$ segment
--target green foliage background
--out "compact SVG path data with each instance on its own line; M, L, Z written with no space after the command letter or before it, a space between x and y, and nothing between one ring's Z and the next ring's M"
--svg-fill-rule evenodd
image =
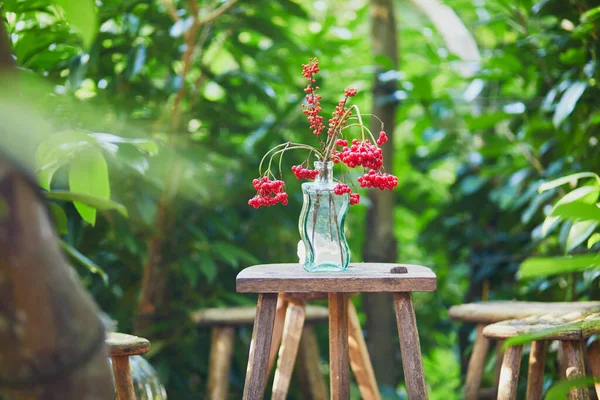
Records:
M0 5L21 74L45 82L22 96L50 126L38 156L38 167L52 164L50 178L46 168L38 171L55 189L82 192L125 205L129 218L110 210L115 205L95 207L61 202L53 203L65 243L88 268L93 262L106 272L106 283L93 269L78 269L100 306L119 322L120 331L132 331L148 239L165 233L162 262L168 270L168 302L148 333L154 344L149 360L157 367L172 399L200 398L205 391L210 333L189 323L188 312L202 308L254 303L254 298L235 294L235 273L254 262L292 262L296 260L297 220L301 204L300 185L289 180L290 206L255 211L247 205L260 156L272 146L286 140L311 140L300 106L303 94L300 65L313 56L320 58L323 108L332 111L344 87L358 87L357 103L364 110L370 109L374 62L369 53L368 1L241 1L200 27L191 67L183 79L185 40L191 22L188 1L173 1L179 19L174 23L163 1L116 0L78 1L78 11L69 0L4 0ZM418 9L406 0L397 2L401 71L388 71L385 79L397 79L399 91L380 101L398 101L394 172L400 179L394 213L401 262L429 265L439 277L438 291L415 296L425 368L432 399L459 399L461 367L469 351L471 327L459 327L448 320L447 308L453 304L483 299L577 300L598 298L598 274L593 256L567 275L571 258L551 259L517 277L518 266L532 255L559 256L597 251L592 239L589 251L585 242L597 228L598 220L554 214L552 205L576 186L559 186L539 193L541 183L579 171L599 172L598 128L600 124L598 70L600 8L591 0L464 0L448 2L476 40L482 57L480 62L464 61L449 50L447 41ZM160 194L171 189L171 160L179 161L181 182L168 211L174 220L168 232L156 232L155 221ZM232 398L240 398L251 331L246 327L238 332L232 378ZM360 260L367 203L353 208L346 226L354 260ZM225 3L198 0L200 16L208 16ZM592 196L575 198L576 204L597 204L598 190L591 190ZM326 331L320 336L322 356L327 357ZM401 381L389 397L404 396ZM173 119L174 104L179 101L181 117ZM551 276L544 265L556 263ZM472 68L473 74L461 74L463 67ZM293 154L286 161L289 167L296 161Z

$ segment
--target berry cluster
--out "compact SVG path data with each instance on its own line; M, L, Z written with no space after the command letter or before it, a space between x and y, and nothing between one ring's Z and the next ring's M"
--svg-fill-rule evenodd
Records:
M319 73L318 60L315 58L309 60L309 64L302 64L302 73L303 77L307 78L309 82L308 86L303 90L306 94L306 100L308 104L307 108L303 103L302 107L304 108L303 112L307 117L311 129L315 135L320 135L325 127L323 124L323 117L319 115L322 109L320 102L321 96L315 93L320 89L318 86L313 87L313 85L316 81L313 75Z
M353 88L346 88L344 91L344 95L347 97L354 97L357 93L357 89Z
M350 193L350 205L354 205L359 203L360 201L360 194L356 193L352 193L351 195Z
M346 184L338 183L334 188L334 194L338 195L342 195L347 193L350 194L351 192L351 188Z
M254 179L253 184L258 193L248 201L248 204L258 209L261 206L270 206L280 202L284 205L288 205L288 194L284 192L285 182L278 180L270 181L266 176L261 179Z
M291 169L295 176L298 180L307 179L315 179L318 174L318 171L305 168L304 168L300 165L294 165Z
M370 170L369 172L358 178L358 182L361 188L377 188L381 190L393 190L398 184L398 178L392 175L385 173L378 173L374 170Z
M382 150L368 140L361 142L354 138L350 147L346 146L343 147L340 157L341 161L349 167L353 168L357 166L361 166L375 170L379 170L383 164L383 157Z
M346 88L344 92L345 93L345 97L339 101L338 105L337 105L332 117L329 121L328 135L333 135L343 127L346 123L345 117L352 115L352 112L346 109L346 103L349 97L355 96L357 92L357 89L351 88Z
M379 137L376 142L380 146L388 141L388 138L385 132L383 131L381 131Z

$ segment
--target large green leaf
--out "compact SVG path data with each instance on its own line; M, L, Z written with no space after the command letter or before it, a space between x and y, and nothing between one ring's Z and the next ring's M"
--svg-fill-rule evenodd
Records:
M98 19L94 0L55 0L58 5L63 9L65 18L71 26L75 28L81 35L86 49L92 48L91 47L98 30Z
M600 208L593 204L589 204L582 202L576 201L570 203L557 205L551 212L551 216L555 216L569 219L584 220L595 220L600 221Z
M579 255L554 257L533 257L527 259L521 264L518 275L520 279L538 278L553 275L585 270L598 266L600 262L600 257L595 254L583 254Z
M589 248L593 247L596 243L600 241L600 233L593 233L588 240L587 245L588 249Z
M569 232L566 243L566 252L570 252L582 243L587 239L588 239L598 225L599 221L590 220L592 221L583 221L575 222L572 226Z
M553 125L557 128L566 120L573 111L577 103L587 87L587 82L577 81L570 85L561 98L558 104L557 104L553 118Z
M90 133L89 136L94 139L100 144L105 146L109 144L117 144L121 143L126 144L130 144L136 147L140 151L148 154L149 155L155 155L158 151L158 147L157 143L153 140L147 139L134 139L126 138L112 134L106 133Z
M116 210L124 216L127 217L128 215L126 207L114 201L102 198L87 194L67 191L53 190L55 191L46 192L45 195L48 199L54 200L74 202L82 203L99 210Z
M586 178L595 178L600 184L600 177L596 173L590 172L583 172L579 173L576 173L547 182L544 183L539 186L538 190L540 193L544 191L549 190L568 183L575 184L579 179Z
M69 187L72 192L90 195L105 200L110 200L110 190L108 169L107 164L100 150L96 149L90 149L77 155L71 162L69 172ZM82 218L93 226L95 225L96 217L96 208L85 203L75 201L74 204Z

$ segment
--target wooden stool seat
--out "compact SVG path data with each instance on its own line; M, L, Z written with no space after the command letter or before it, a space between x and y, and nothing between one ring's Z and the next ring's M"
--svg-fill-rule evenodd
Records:
M115 387L118 400L136 400L131 373L130 366L129 357L133 355L139 355L147 353L150 348L150 343L147 339L127 334L112 332L108 332L105 340L112 362L113 372L115 380Z
M217 326L221 325L230 326L253 325L256 315L256 306L246 306L244 307L218 308L212 308L195 311L190 316L191 320L196 324L200 326ZM324 322L328 320L328 308L323 306L306 305L306 322Z
M546 344L548 340L560 340L560 350L562 357L559 361L561 371L567 379L581 378L585 376L584 350L584 340L600 332L600 313L578 310L561 315L555 312L547 315L533 316L518 320L511 320L499 322L486 326L482 332L485 337L495 339L506 339L522 335L533 335L534 340L531 344L527 388L527 400L542 399ZM506 351L502 364L499 380L498 400L511 400L516 399L518 379L523 345L512 345ZM588 356L593 375L597 377L600 372L600 357L599 348L596 344L591 346ZM574 388L569 393L569 400L589 400L589 393L587 388ZM596 385L597 394L600 395L600 385Z
M272 399L281 400L285 399L300 337L296 335L286 335L287 332L301 333L304 317L304 302L301 293L318 296L328 292L330 356L330 398L334 400L349 399L349 365L353 367L363 399L380 399L375 379L354 306L349 301L350 295L357 292L393 292L408 399L427 399L427 395L411 291L432 291L436 289L436 275L429 269L418 265L363 263L350 265L345 272L306 272L300 264L281 264L259 265L247 268L239 273L236 280L237 291L244 293L259 293L243 397L246 400L263 399L274 333L281 304L286 301L290 302L284 324L283 336L290 338L281 345L277 370L284 372L275 375ZM287 293L294 294L286 298Z
M464 400L476 400L484 393L488 393L489 389L481 389L481 380L488 351L490 344L489 339L497 340L495 379L495 387L491 388L492 392L496 392L499 380L503 355L502 344L503 337L485 337L483 331L486 325L508 320L528 318L534 316L560 316L571 313L589 313L600 312L600 301L580 302L533 302L511 301L489 301L483 302L463 304L454 306L449 309L449 315L452 319L464 322L477 324L475 341L467 369Z
M275 293L298 292L350 293L355 292L427 292L436 290L436 276L430 269L422 266L401 264L369 263L357 263L350 265L346 271L340 272L309 272L304 269L301 264L268 264L249 267L240 272L236 279L236 291L242 293Z

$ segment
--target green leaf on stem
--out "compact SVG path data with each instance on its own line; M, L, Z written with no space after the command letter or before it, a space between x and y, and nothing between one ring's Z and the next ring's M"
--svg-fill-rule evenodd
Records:
M90 49L92 45L98 30L98 19L94 0L56 0L56 4L60 5L64 12L64 16L67 22L80 33L83 40L84 46L86 49Z
M518 274L518 279L525 279L536 278L585 270L597 267L600 263L600 257L596 254L580 254L580 255L549 257L532 257L525 260L521 265Z
M127 210L125 206L114 201L94 196L89 194L55 190L56 191L46 192L45 194L48 199L63 201L76 202L82 203L99 210L116 210L121 214L126 217L128 216Z
M578 81L573 83L572 83L562 96L559 102L556 107L552 122L557 129L569 116L573 111L578 101L584 92L587 87L587 82Z
M588 249L594 246L596 243L600 241L600 233L593 233L588 240L587 245Z
M583 172L579 173L576 173L547 182L544 183L539 186L538 191L540 193L557 187L565 184L569 183L574 185L579 179L586 178L595 178L600 184L600 177L596 173L590 172Z
M71 191L86 194L97 197L104 200L109 200L110 196L110 189L107 163L99 149L90 149L76 156L70 164L69 175L69 186ZM74 205L83 219L94 226L96 221L96 208L84 203L75 200Z
M584 221L575 222L572 226L569 232L566 244L566 252L570 252L582 243L589 238L598 225L599 221L590 220Z
M60 240L60 244L62 249L73 259L92 273L100 275L103 281L106 286L108 285L108 276L105 271L91 260L65 241Z
M68 232L67 221L67 217L62 207L57 204L53 204L49 204L49 209L53 219L56 229L59 234L67 234Z

